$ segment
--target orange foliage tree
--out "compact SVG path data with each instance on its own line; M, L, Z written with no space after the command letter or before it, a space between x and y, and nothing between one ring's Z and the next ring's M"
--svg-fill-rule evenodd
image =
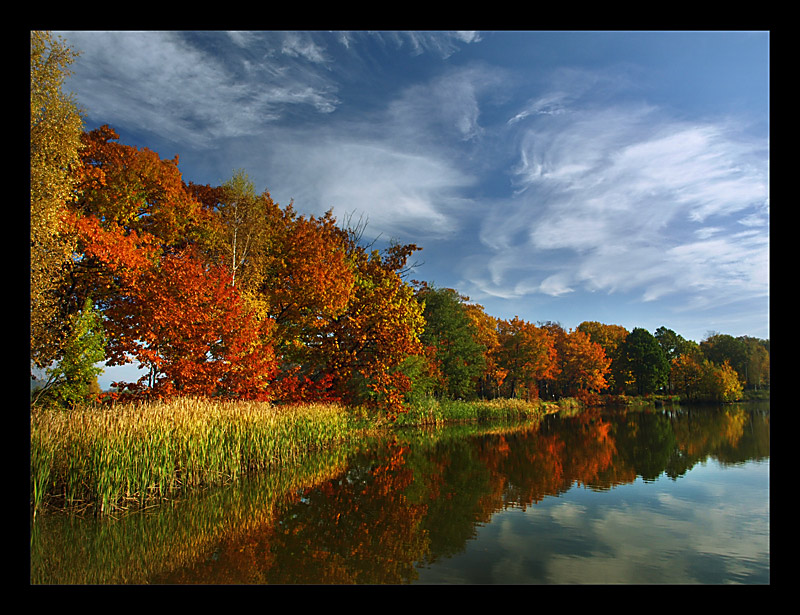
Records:
M298 215L291 203L283 208L272 201L267 191L257 198L246 177L240 174L222 187L190 185L190 190L214 217L213 238L209 243L214 260L234 270L237 290L244 295L250 308L273 323L272 337L279 365L274 384L275 398L287 402L344 400L350 403L370 402L397 411L410 383L402 368L404 361L420 352L419 337L422 324L420 310L414 301L411 288L400 278L408 257L417 248L414 244L392 246L382 254L361 247L357 230L339 227L331 211L320 217ZM242 254L244 234L251 225L261 225L256 241L247 244L247 258L240 262L234 254Z
M625 372L624 367L620 365L618 349L629 333L625 328L619 325L601 323L596 321L583 321L577 329L589 335L591 341L600 345L611 362L608 373L606 374L607 390L616 391L619 385L624 385L630 378Z
M500 320L498 324L497 366L508 371L505 384L506 395L513 397L521 394L530 399L538 397L539 382L553 380L558 372L557 355L554 338L548 330L538 327L515 316L510 321Z
M694 400L699 398L702 393L703 370L702 363L695 356L688 354L683 354L672 359L670 369L671 370L670 377L674 389L684 396L686 400Z
M75 304L90 296L102 310L108 342L108 365L119 365L136 359L149 372L129 388L155 395L190 394L208 395L222 391L245 397L267 398L267 384L275 369L269 322L256 320L246 309L224 272L206 259L214 222L211 212L198 201L183 182L175 160L162 160L153 151L117 144L118 135L106 126L83 135L76 202L67 218L79 235L78 256L74 260L67 293L76 297Z
M271 322L265 319L260 322L244 309L244 304L232 285L225 270L207 266L193 248L165 256L157 267L152 267L130 282L106 308L109 365L124 364L135 358L148 373L127 388L157 396L226 394L264 400L270 397L270 382L276 372L276 362L270 336Z
M182 248L191 243L202 242L208 228L208 214L188 189L178 168L178 156L170 160L162 160L158 154L146 148L141 149L118 143L119 135L107 125L82 135L81 165L77 172L78 179L76 208L83 215L95 215L105 226L118 225L129 232L146 233L158 238L161 246Z
M273 239L270 255L262 273L260 290L270 316L274 320L281 351L287 362L297 365L315 363L333 322L345 313L352 298L355 281L354 269L348 258L346 233L336 227L331 211L321 218L297 216L290 206L284 211L281 228Z
M573 330L561 337L558 350L559 354L560 371L559 380L563 390L570 394L578 395L589 392L598 392L605 388L607 383L605 377L609 370L611 359L607 357L601 345L591 341L589 335L579 330Z
M497 362L497 353L499 344L498 329L498 319L486 313L482 304L469 303L464 305L468 316L472 322L475 332L476 341L484 348L484 365L483 372L478 380L477 389L480 397L497 397L501 386L508 372L500 368Z

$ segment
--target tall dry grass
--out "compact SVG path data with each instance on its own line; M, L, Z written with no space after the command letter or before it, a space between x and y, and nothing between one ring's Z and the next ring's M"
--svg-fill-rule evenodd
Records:
M343 406L328 404L283 407L260 402L179 399L170 401L111 406L89 406L66 410L31 409L31 504L34 515L46 502L71 508L94 507L101 513L134 506L143 506L193 487L221 485L235 480L239 475L294 461L307 452L331 446L355 436L358 430Z

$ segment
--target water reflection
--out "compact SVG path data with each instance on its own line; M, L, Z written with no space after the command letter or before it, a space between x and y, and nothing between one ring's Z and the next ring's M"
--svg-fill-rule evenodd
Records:
M291 473L260 478L117 521L98 522L49 517L35 523L31 546L33 582L54 583L402 584L411 583L769 583L769 413L745 405L666 412L586 412L573 417L551 416L529 425L473 425L426 430L410 430L347 450L316 456Z

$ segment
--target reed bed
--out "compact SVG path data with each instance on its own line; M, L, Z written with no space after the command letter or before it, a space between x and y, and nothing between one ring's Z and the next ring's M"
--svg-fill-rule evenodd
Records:
M323 449L355 437L358 430L343 406L328 404L296 406L276 406L259 402L187 399L114 406L87 406L65 411L38 409L31 410L31 504L34 515L46 503L72 508L93 507L100 514L131 507L142 507L194 487L222 485L236 480L240 475L296 461L307 452Z
M555 403L538 400L529 402L521 399L509 399L501 398L490 400L465 401L461 400L437 400L432 397L415 403L408 408L408 412L399 415L395 425L400 426L409 426L432 425L452 422L473 421L516 421L539 417L545 414L559 409Z

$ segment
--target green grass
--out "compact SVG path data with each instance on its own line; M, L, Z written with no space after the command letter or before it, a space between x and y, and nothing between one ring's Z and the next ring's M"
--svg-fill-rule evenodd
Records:
M426 399L413 404L391 424L381 415L362 408L348 408L335 404L281 406L258 402L184 399L136 404L92 405L65 410L37 408L31 409L31 508L34 515L43 508L52 506L77 511L89 509L98 514L145 507L195 488L228 484L243 475L276 467L297 465L307 454L358 440L376 429L478 421L517 421L540 417L549 412L571 410L570 401L550 402L507 399L464 401Z
M465 421L496 421L523 420L543 415L560 409L559 404L538 400L530 402L518 399L502 399L469 401L453 400L437 400L433 398L427 398L410 405L407 412L398 416L395 425L400 426L416 426Z
M283 407L254 402L234 402L183 399L167 402L115 406L90 406L66 410L31 409L31 506L34 514L47 503L72 508L93 507L97 512L104 513L133 506L141 506L176 495L189 488L227 484L243 474L294 462L308 452L326 448L356 437L361 432L358 425L343 406L328 404Z

